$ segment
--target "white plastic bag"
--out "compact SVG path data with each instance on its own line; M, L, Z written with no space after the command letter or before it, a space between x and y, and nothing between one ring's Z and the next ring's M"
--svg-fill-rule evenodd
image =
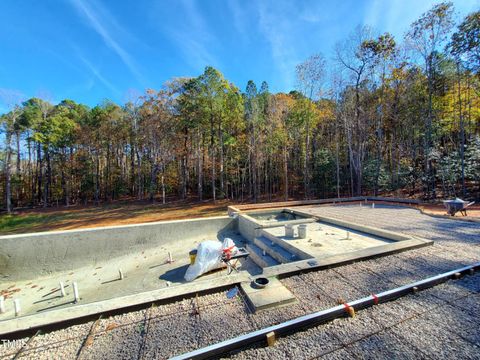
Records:
M218 241L214 241L208 240L200 243L197 249L197 253L196 258L194 264L189 266L186 272L184 277L186 281L191 281L203 274L207 272L217 268L221 266L222 247L222 243Z
M228 238L225 238L223 243L223 247L222 251L228 260L231 256L235 255L238 250L238 249L232 239Z

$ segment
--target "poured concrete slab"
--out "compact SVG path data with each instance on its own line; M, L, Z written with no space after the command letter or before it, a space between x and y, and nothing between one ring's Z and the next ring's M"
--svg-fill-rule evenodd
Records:
M127 295L96 302L84 304L80 302L72 306L54 309L25 316L22 316L0 321L0 335L4 336L19 331L24 331L39 328L42 326L61 323L80 318L100 314L122 308L126 308L162 300L166 299L177 298L214 289L221 288L247 281L249 277L247 272L240 272L225 276L220 276L213 279L201 277L191 283L177 285L144 292Z
M298 237L298 227L294 227L294 237L286 237L284 227L277 227L263 230L290 245L291 245L312 256L318 258L328 257L334 255L356 251L387 244L395 241L382 237L365 233L340 226L319 222L307 224L307 237L303 239Z
M260 273L265 277L293 274L307 270L321 269L371 257L389 254L408 249L432 244L432 242L379 229L310 214L312 221L327 222L332 225L351 229L352 234L356 231L392 240L381 245L324 256L320 254L311 258L273 266L261 269L248 259L242 263L240 272L227 275L225 270L203 276L190 283L185 283L183 276L189 261L188 252L202 241L215 238L221 241L225 236L232 237L241 247L246 241L238 232L238 224L232 219L221 217L99 229L100 230L58 232L0 237L0 292L6 291L9 295L6 300L7 312L0 315L0 335L66 321L109 311L191 294L245 282ZM74 305L71 285L73 281L78 283L80 291L80 301ZM16 318L13 313L13 301L16 297L22 301L22 314ZM59 298L58 284L59 280L70 286L66 288L67 298ZM175 263L167 263L168 252L172 253ZM123 270L126 278L119 280L118 268Z
M296 302L297 300L293 294L275 277L269 278L269 283L265 288L261 289L254 287L253 282L242 283L241 288L245 294L249 303L253 306L253 310L257 311L274 308L291 304Z
M196 248L200 242L197 238L184 240L115 259L97 266L84 267L73 270L35 278L28 280L0 283L0 294L5 296L6 313L0 314L0 321L15 319L13 300L17 298L20 302L22 310L20 316L32 315L60 309L122 297L132 294L169 288L184 284L188 286L184 276L190 262L188 251ZM240 260L237 269L246 272L250 275L256 275L262 271L249 258ZM227 269L220 269L201 276L199 280L209 280L213 281L227 275ZM241 236L232 231L227 231L218 236L232 238L238 245L243 245ZM72 282L77 282L80 298L79 303L74 303ZM66 296L62 298L59 286L60 281L64 283ZM119 269L121 268L124 278L120 280ZM168 262L170 251L173 262Z

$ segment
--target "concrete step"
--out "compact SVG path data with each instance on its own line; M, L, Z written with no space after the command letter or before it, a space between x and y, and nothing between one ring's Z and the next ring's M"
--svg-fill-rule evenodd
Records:
M263 255L264 254L264 250L252 243L247 243L246 247L250 254L249 258L255 262L258 265L263 268L272 266L277 265L280 263L272 257L266 253Z
M269 255L280 263L286 263L294 261L300 260L297 255L290 252L278 243L271 240L263 236L261 236L254 239L254 244L263 250Z

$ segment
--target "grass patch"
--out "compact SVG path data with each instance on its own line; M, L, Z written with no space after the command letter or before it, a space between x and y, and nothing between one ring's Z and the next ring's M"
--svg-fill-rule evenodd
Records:
M8 214L0 216L0 235L4 235L14 233L23 233L35 231L37 228L63 220L69 216L66 214L25 214L19 215Z
M172 202L165 205L161 204L133 203L122 203L91 207L84 207L36 209L31 211L26 211L14 214L8 214L0 215L0 235L4 235L57 230L70 230L103 226L121 225L145 222L180 219L197 217L225 215L227 203L210 203Z
M33 215L21 215L23 216L15 215L4 215L0 216L0 232L3 233L21 229L27 227L43 224L48 216L44 215L35 214Z

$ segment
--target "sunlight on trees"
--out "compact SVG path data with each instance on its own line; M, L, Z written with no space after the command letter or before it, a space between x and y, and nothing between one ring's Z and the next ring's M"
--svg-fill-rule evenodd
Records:
M43 98L22 99L21 94L0 89L0 99L8 110L0 118L3 133L1 189L4 207L9 213L16 207L100 203L122 198L167 202L172 199L259 201L281 199L345 196L403 192L402 196L420 196L426 199L457 196L480 198L480 11L470 14L455 27L452 3L445 2L434 6L411 25L403 43L388 33L378 34L366 26L358 27L335 47L335 59L330 63L322 54L314 54L296 66L296 89L288 93L271 93L265 81L260 86L249 80L243 92L217 69L207 66L202 74L193 78L174 78L158 89L148 89L143 95L130 97L123 107L108 100L92 108L66 99L55 105Z

